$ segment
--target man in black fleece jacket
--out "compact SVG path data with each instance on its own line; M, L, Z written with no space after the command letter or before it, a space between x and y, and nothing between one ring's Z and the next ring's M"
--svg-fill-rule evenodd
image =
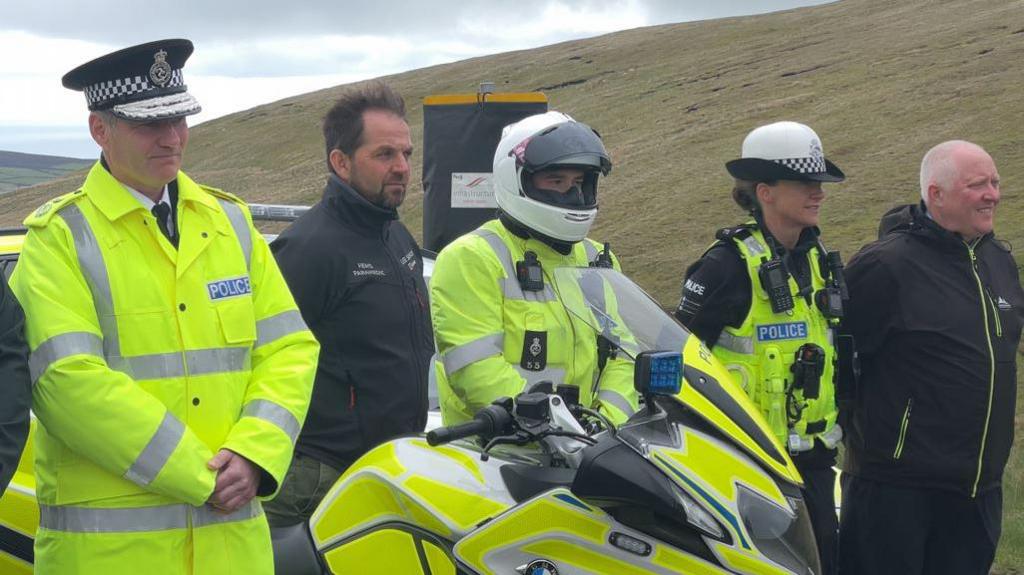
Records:
M307 520L333 483L355 459L373 447L396 436L423 431L426 422L428 370L434 347L420 247L398 218L397 208L403 201L410 178L411 141L402 98L382 82L371 82L345 92L326 115L323 128L330 172L323 198L270 245L307 325L322 345L309 413L296 445L295 457L278 496L264 507L271 526L289 525Z
M849 262L846 277L851 295L843 326L855 337L861 360L861 376L856 389L846 396L847 433L840 534L841 575L980 575L989 573L999 538L1002 507L1001 478L1012 444L1016 383L1016 354L1022 326L1024 299L1017 267L1008 245L993 236L993 212L1000 199L999 176L992 159L979 145L950 140L927 152L921 165L921 204L898 207L883 216L878 240L866 246Z

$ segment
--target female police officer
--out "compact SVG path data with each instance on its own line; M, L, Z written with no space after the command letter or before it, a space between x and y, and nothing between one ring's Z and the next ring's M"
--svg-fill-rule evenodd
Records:
M744 139L741 158L725 164L735 181L732 197L753 218L740 226L718 230L715 243L687 270L676 317L709 345L761 411L779 440L787 446L805 481L805 492L826 573L834 573L837 522L833 494L836 446L843 434L838 424L833 379L835 356L832 331L842 313L841 270L837 252L829 256L818 238L819 211L825 196L821 183L843 181L843 172L824 157L820 140L810 127L794 122L778 122L755 129Z

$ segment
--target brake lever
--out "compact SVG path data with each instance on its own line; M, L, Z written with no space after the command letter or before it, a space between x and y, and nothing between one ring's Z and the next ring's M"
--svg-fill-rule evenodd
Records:
M481 453L481 461L485 462L489 460L489 451L496 446L509 444L514 445L524 445L535 440L534 435L518 429L514 434L510 435L493 437L484 447Z

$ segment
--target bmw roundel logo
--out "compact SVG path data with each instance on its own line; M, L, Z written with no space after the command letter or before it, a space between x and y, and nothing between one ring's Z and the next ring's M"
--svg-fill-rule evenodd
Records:
M526 575L558 575L558 571L555 565L550 561L543 559L538 559L530 562L527 566Z

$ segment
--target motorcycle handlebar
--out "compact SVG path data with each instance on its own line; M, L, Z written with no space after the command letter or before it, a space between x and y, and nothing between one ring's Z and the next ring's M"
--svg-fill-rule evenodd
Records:
M460 439L478 435L489 438L505 431L513 421L512 415L503 407L495 405L490 405L479 411L471 421L456 425L437 428L427 433L426 438L429 445L436 446Z

